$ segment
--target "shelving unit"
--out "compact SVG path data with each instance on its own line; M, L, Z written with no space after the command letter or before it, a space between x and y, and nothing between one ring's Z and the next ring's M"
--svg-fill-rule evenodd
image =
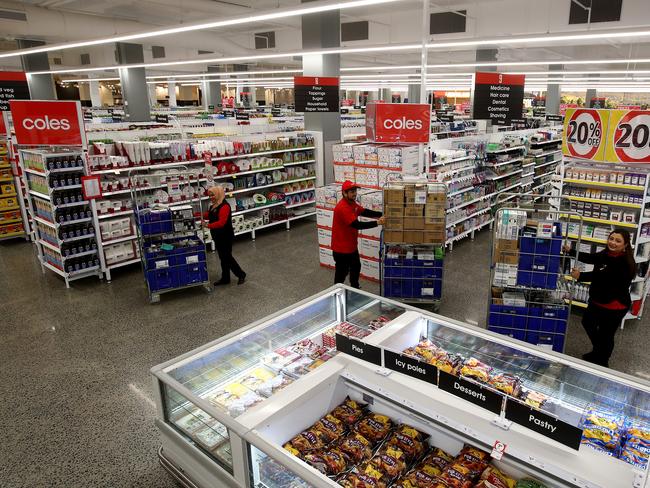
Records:
M11 157L7 140L3 138L3 134L0 134L0 241L23 237L25 236L25 228L23 224L23 218L20 206L20 196L17 190L19 188L16 176L11 164Z
M629 166L566 158L562 180L562 195L569 204L572 211L582 215L583 228L581 252L596 252L605 248L608 233L618 227L628 229L631 234L639 274L633 282L630 289L633 302L632 308L623 321L641 318L648 291L648 271L650 251L650 240L647 235L646 226L650 225L647 221L646 212L650 212L650 198L648 194L650 182L650 171L641 166ZM576 239L576 234L570 226L568 239ZM574 299L576 306L587 307L586 302Z
M35 242L39 260L44 271L49 270L63 277L67 288L75 280L91 276L102 276L100 260L97 255L99 251L91 209L88 201L83 200L80 179L86 173L83 153L79 148L65 151L54 148L50 150L20 149L20 165L29 188L28 197L29 213L34 224Z

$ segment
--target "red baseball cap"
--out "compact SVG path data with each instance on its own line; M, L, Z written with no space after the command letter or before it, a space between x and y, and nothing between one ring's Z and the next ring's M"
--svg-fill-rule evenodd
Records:
M353 189L359 188L359 186L349 180L347 180L343 183L342 187L342 191L344 192Z

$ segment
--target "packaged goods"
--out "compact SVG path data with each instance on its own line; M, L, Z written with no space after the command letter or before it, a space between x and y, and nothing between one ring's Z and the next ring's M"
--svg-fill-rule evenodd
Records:
M383 440L389 433L393 425L392 421L388 416L372 413L362 419L354 425L353 430L357 432L373 443L376 444Z
M357 464L365 460L369 460L372 455L372 444L364 437L358 433L353 433L342 439L338 445L338 449L347 454L354 463Z
M322 473L328 476L335 476L340 474L347 469L349 463L349 459L346 454L339 450L335 449L322 450L324 451L305 454L303 458L304 460Z
M460 371L461 375L472 378L485 383L489 381L492 368L484 363L474 358L468 358L462 366Z
M407 457L403 450L395 446L387 445L379 450L375 456L369 461L377 470L381 472L389 479L394 479L401 475L405 471L407 464Z
M367 411L367 406L359 403L346 396L346 400L332 411L331 415L340 420L347 425L352 425L364 416Z
M419 458L425 451L425 443L429 436L420 432L416 429L405 424L401 424L390 437L387 444L400 448L406 455L409 462Z

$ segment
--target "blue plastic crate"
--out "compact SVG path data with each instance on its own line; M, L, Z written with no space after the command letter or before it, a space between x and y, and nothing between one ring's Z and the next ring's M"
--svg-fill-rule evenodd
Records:
M402 296L402 289L401 285L402 279L397 278L384 279L384 296L389 297L396 297L398 298Z
M165 269L150 270L146 272L146 277L149 287L152 292L175 288L179 286L178 274L175 268L163 268Z
M403 279L401 285L401 296L405 298L413 298L414 296L414 288L415 290L414 282L418 280L410 279Z
M560 255L562 244L562 237L544 238L523 236L520 240L520 253L525 254Z
M527 331L526 334L525 341L531 344L538 344L539 338L539 333L537 332L531 331Z
M524 330L510 329L511 328L500 327L488 326L488 330L499 334L508 336L512 338L520 340L525 341L526 333Z
M383 272L384 276L384 279L391 278L401 277L401 268L399 268L391 266L384 266Z
M565 337L564 335L556 334L553 339L553 350L557 352L564 352Z
M179 278L179 286L184 286L192 284L205 282L208 278L207 267L205 262L198 263L182 266L178 266L177 269Z

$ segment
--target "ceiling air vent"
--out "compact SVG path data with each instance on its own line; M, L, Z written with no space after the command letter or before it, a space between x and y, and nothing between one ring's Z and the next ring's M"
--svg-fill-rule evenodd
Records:
M11 10L0 9L0 19L9 20L20 21L27 22L27 17L24 12Z
M154 59L159 58L165 58L165 48L162 46L152 46L152 56Z
M198 55L214 54L214 51L202 50L198 50Z
M620 21L622 5L622 0L571 0L569 19L569 24L579 24Z
M62 58L55 57L51 59L54 65L62 65Z
M255 40L255 49L263 49L274 48L276 47L275 40L275 34L274 30L269 32L256 33L254 34Z
M91 64L90 55L87 53L80 55L80 61L81 65L87 65Z
M460 10L458 11L443 12L437 13L432 13L430 16L430 35L439 34L462 33L466 32L466 18L467 10Z
M350 22L341 24L341 41L343 42L365 40L369 39L369 21L359 21L357 22Z

